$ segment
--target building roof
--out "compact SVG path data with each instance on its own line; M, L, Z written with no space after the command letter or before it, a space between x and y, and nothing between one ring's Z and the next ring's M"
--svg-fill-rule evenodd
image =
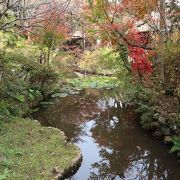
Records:
M151 30L150 26L146 23L143 22L143 21L140 21L136 22L136 27L139 32L149 32Z
M72 36L72 39L81 38L85 37L84 36L82 31L75 31Z

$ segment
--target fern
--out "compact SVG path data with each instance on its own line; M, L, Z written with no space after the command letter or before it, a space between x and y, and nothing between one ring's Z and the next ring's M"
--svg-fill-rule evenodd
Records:
M180 156L180 136L175 136L172 141L173 141L173 146L170 151L171 152L175 152L179 155L177 156Z

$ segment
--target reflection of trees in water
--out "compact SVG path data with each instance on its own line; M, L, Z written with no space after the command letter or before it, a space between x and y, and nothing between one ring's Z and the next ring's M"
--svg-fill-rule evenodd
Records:
M119 179L123 179L129 177L134 177L131 179L150 179L148 180L157 179L167 179L174 180L172 173L171 162L166 161L167 159L167 152L161 155L159 153L159 149L152 145L153 142L147 143L148 138L144 137L144 134L142 133L134 127L135 114L133 110L129 108L123 109L121 107L121 102L116 98L109 98L109 94L106 94L106 98L100 99L100 96L104 96L102 92L100 94L92 90L81 96L73 96L64 98L54 105L42 110L36 114L35 118L39 119L44 125L56 127L64 131L68 138L75 142L80 141L82 136L86 136L86 130L83 126L87 120L96 120L91 130L92 136L101 147L99 154L101 161L92 164L91 174L90 179L108 180L116 178ZM137 146L142 146L138 148Z
M99 152L99 154L102 160L93 164L92 165L92 169L90 179L112 179L116 178L121 179L127 178L138 179L150 179L148 180L157 179L167 179L172 178L172 173L169 169L168 163L162 158L158 160L158 155L156 150L152 151L157 147L148 146L146 140L148 140L141 135L143 134L138 134L137 130L134 130L134 125L135 115L132 110L128 108L124 110L117 108L112 107L103 112L101 112L96 120L95 124L91 130L93 137L99 145L103 147ZM118 117L118 122L117 119L114 123L114 116ZM138 147L139 144L142 147ZM147 150L149 148L151 152Z
M68 138L68 140L72 140L74 142L80 141L81 136L86 135L86 131L83 126L83 123L92 119L96 118L97 114L98 114L99 110L96 104L99 93L96 91L91 90L87 92L81 96L69 96L65 98L60 99L59 102L55 103L55 104L42 109L38 112L34 114L34 118L39 120L43 125L48 126L52 126L60 129L63 130Z
M165 170L163 166L159 165L158 160L150 157L152 155L144 153L136 153L136 155L138 154L139 156L137 160L133 158L134 159L126 159L124 155L119 151L114 151L110 153L104 149L101 149L99 153L101 154L102 160L93 164L92 165L93 170L91 173L90 179L102 179L102 180L107 178L109 179L118 178L118 177L122 179L126 178L131 179L140 179L144 180L146 179L150 180L155 179L170 179L171 175L169 170Z

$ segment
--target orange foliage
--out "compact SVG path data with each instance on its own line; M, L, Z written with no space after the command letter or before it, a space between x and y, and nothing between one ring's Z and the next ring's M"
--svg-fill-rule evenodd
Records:
M151 12L156 9L156 8L158 5L158 0L124 0L122 1L123 3L127 8L129 12L134 14L137 17L142 18L147 14Z

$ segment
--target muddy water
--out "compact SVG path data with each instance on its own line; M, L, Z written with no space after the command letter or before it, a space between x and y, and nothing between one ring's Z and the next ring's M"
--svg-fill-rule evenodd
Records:
M138 126L136 113L129 107L123 107L120 101L115 100L115 98L102 91L92 90L86 90L79 95L75 95L60 99L53 105L43 108L38 112L34 113L33 117L39 120L43 125L56 127L64 131L69 141L73 142L79 146L83 155L83 161L81 166L75 175L69 178L73 180L85 180L89 179L100 180L119 180L123 179L132 180L162 180L166 179L171 180L180 180L180 169L174 155L168 153L169 148L158 140L154 139L151 135L144 131Z

